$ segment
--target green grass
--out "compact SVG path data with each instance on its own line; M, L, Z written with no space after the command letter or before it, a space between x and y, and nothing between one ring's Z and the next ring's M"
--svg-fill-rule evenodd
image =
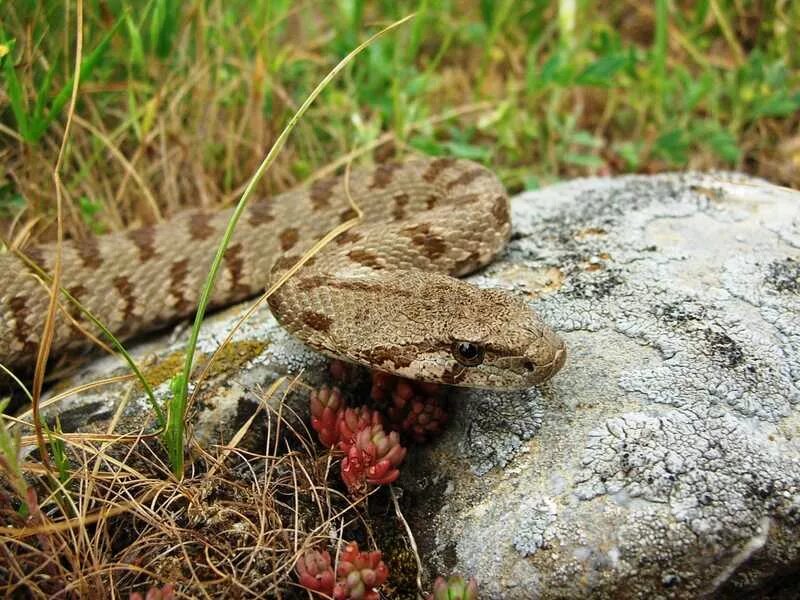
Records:
M29 97L21 82L20 77L12 60L6 59L3 63L3 76L8 100L19 134L26 143L38 143L53 121L61 115L71 95L74 82L72 77L58 87L54 86L56 62L50 64L40 77L32 82L36 98ZM90 76L99 63L103 60L111 40L123 22L121 16L114 25L101 39L95 48L81 62L81 80ZM12 57L16 40L8 38L8 34L0 26L0 43L4 48L3 53Z
M325 73L370 32L417 9L418 19L398 34L379 40L323 93L296 130L261 191L289 188L345 153L369 145L387 131L394 137L376 153L415 151L472 158L496 168L512 191L578 175L691 168L737 168L797 186L789 167L796 156L783 156L781 144L797 135L800 106L800 49L792 41L800 32L798 3L763 4L718 0L693 3L681 10L666 0L645 6L632 2L562 4L537 1L419 2L292 2L275 0L214 2L90 0L86 3L85 52L78 114L96 128L76 127L64 179L75 204L67 230L108 231L175 211L193 197L211 204L233 200L291 115ZM70 81L74 26L67 35L63 2L46 1L0 5L4 45L0 114L8 175L0 184L0 216L28 207L27 217L45 216L38 233L53 219L44 166L53 162ZM448 111L463 113L454 119L436 119ZM109 143L130 163L127 170Z
M13 489L20 501L17 510L22 517L28 517L29 509L26 501L28 497L27 493L28 485L24 478L20 460L20 435L18 431L13 433L9 430L4 413L9 403L9 399L0 399L0 469L9 482L9 487Z

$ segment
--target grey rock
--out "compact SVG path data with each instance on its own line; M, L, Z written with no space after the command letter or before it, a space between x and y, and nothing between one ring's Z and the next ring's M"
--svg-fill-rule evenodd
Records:
M705 595L729 597L768 588L785 575L800 573L800 242L800 194L736 175L718 174L580 180L521 195L512 203L516 234L504 258L473 279L485 285L502 285L531 295L534 304L567 341L569 356L564 370L547 385L524 394L460 393L457 414L445 435L400 480L417 500L409 515L426 563L433 570L474 574L491 598L695 598Z
M467 390L454 393L451 425L440 441L411 452L400 483L412 499L406 513L431 576L456 571L478 577L484 598L693 598L706 594L729 596L767 588L781 577L800 571L800 205L797 194L736 174L583 179L518 196L512 204L515 233L504 257L471 280L480 285L509 288L523 294L566 339L570 353L564 370L545 386L519 394ZM236 332L230 350L199 389L194 410L194 437L204 444L228 441L257 408L304 416L307 393L295 392L284 398L288 383L266 399L264 390L281 375L315 386L325 379L324 360L288 337L262 307ZM153 427L146 402L135 384L123 381L62 400L48 410L61 413L66 429L104 429L117 409L123 413L117 432ZM147 369L162 400L186 337L184 332L137 346L133 352L140 360L156 357ZM198 352L210 355L246 309L235 307L212 317L204 328ZM95 362L68 383L75 385L126 371L116 358Z

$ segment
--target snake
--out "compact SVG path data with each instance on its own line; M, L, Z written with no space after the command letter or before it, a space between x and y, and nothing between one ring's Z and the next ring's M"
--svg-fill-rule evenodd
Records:
M212 310L259 295L306 255L307 261L268 298L268 305L280 326L312 348L328 356L409 379L465 387L496 389L525 389L545 382L564 366L567 346L522 297L508 290L477 287L460 279L490 264L506 246L511 234L510 199L494 171L464 158L431 157L384 163L318 179L304 187L253 201L243 211L224 255L210 303ZM61 244L62 288L120 339L127 340L192 316L232 209L218 211L186 209L157 224L91 237L67 240ZM47 285L15 252L0 253L0 363L13 370L30 367L35 359L50 298ZM59 301L51 353L68 357L85 352L93 344L85 332L100 333L73 301ZM24 248L24 254L45 272L53 272L57 248L53 242ZM359 215L355 223L320 249L314 245L326 234Z

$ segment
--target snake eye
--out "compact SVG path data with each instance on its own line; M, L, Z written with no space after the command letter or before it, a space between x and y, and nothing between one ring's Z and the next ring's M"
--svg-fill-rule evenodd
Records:
M455 359L461 364L465 366L474 366L478 365L482 362L484 355L484 351L482 347L476 343L463 341L457 341L453 343L452 349L452 353Z

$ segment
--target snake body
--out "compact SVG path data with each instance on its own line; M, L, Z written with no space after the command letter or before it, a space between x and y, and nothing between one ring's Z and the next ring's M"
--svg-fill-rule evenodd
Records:
M349 197L363 210L363 220L331 241L269 298L269 306L281 325L308 345L328 355L409 378L471 387L526 388L548 379L564 364L565 345L521 299L504 291L480 289L457 279L489 263L504 246L510 234L508 196L493 172L470 161L442 158L409 160L351 172L348 177L321 178L308 187L251 203L243 215L225 255L211 306L223 306L257 295L294 263L324 234L354 216ZM129 338L191 315L231 211L182 213L162 224L62 244L62 286L120 338ZM33 364L48 304L48 291L17 256L7 253L0 255L0 363L17 370ZM67 301L56 322L52 352L62 354L84 350L89 343L77 323L89 331L96 332ZM29 257L47 271L52 271L56 246L47 244L25 250Z

